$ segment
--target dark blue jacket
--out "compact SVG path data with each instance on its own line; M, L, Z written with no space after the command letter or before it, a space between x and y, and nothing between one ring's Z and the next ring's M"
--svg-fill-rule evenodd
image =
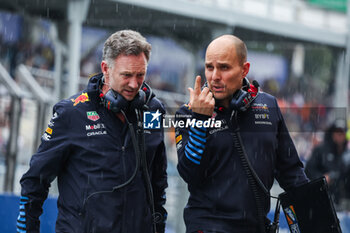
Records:
M270 191L275 177L282 188L287 189L307 182L303 167L289 134L275 98L265 93L260 93L247 111L237 113L237 119L231 110L217 106L213 116L222 122L221 127L192 127L176 128L176 137L178 156L178 170L182 178L187 182L190 195L184 214L187 232L193 232L199 230L209 230L221 232L240 233L252 233L257 231L257 213L255 199L248 183L246 174L242 166L240 158L234 145L232 133L235 129L239 130L249 161L266 188ZM186 116L201 121L208 119L206 116L194 113L186 106L182 106L177 113L177 121L186 120ZM270 208L270 199L265 197L263 205L266 216Z
M350 198L349 179L350 169L348 159L346 159L349 152L347 146L348 140L347 142L346 138L341 147L340 145L341 151L338 150L337 145L333 139L333 134L339 130L335 124L332 124L326 131L324 137L323 143L314 148L311 155L309 160L307 161L305 171L310 179L316 179L328 174L331 180L328 184L329 191L330 195L335 203L338 204L342 198Z
M136 158L133 145L127 125L117 118L115 114L104 107L99 96L99 85L102 75L98 75L90 79L87 89L80 93L55 105L53 109L53 116L50 121L47 129L42 138L42 142L36 154L32 156L29 170L23 176L20 182L22 187L21 196L20 213L17 226L25 232L39 232L39 217L42 212L42 205L48 194L49 185L57 176L59 193L58 202L58 215L56 225L56 232L70 232L81 233L93 232L100 233L123 233L152 232L152 222L151 213L143 176L139 168L134 180L127 186L112 192L114 187L124 183L131 177L134 171ZM166 216L166 212L163 206L165 202L165 190L167 186L166 161L163 130L154 130L145 133L146 152L149 172L153 189L155 209L162 217ZM157 109L164 113L164 106L152 95L148 104L150 112ZM133 122L136 130L136 115L134 110L130 110L127 114L129 121ZM157 232L164 232L165 218L157 224ZM150 93L148 88L146 92L148 98Z

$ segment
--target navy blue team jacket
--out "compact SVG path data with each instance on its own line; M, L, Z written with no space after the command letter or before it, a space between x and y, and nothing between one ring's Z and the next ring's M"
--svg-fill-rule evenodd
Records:
M102 73L90 79L87 89L80 93L55 105L53 109L53 116L50 121L47 129L42 138L42 142L36 154L32 156L29 169L23 176L20 182L22 187L20 209L17 226L20 232L39 232L39 217L42 212L42 205L48 194L49 185L57 176L59 189L58 206L58 214L56 224L56 232L85 233L89 232L104 233L125 233L152 232L152 220L149 202L142 173L139 169L135 178L130 184L123 188L110 192L114 187L124 183L131 177L134 171L136 158L128 127L117 118L114 113L106 109L101 103L98 86L102 76ZM155 209L163 218L157 225L157 232L164 232L166 212L163 206L165 202L165 190L167 186L166 161L163 130L145 131L146 152L150 176L153 189ZM164 113L164 107L157 98L153 95L148 103L150 112L157 109ZM136 129L136 115L132 109L127 115ZM144 89L148 98L150 94L148 89Z
M209 230L217 232L244 233L250 233L257 232L257 214L255 200L244 171L242 167L240 158L233 144L232 132L238 128L243 144L250 162L267 189L270 190L275 177L282 188L287 189L300 185L308 181L303 170L303 165L299 159L297 152L289 134L276 100L273 96L265 93L260 93L247 111L237 113L237 118L231 116L233 110L217 107L212 117L222 122L221 127L191 127L176 128L176 137L178 157L178 170L182 178L187 182L190 195L184 214L187 232L194 232L200 230ZM182 106L177 113L176 119L186 121L187 117L201 121L207 120L208 116L192 113L188 106ZM270 199L265 197L264 202L265 215L270 210Z

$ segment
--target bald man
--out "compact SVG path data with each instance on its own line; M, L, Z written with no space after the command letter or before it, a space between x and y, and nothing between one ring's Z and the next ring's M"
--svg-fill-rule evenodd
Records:
M223 35L212 41L207 48L205 59L205 75L208 83L201 88L201 76L196 77L194 88L189 88L190 96L190 102L178 109L176 121L193 121L197 124L178 124L176 131L176 137L178 157L178 172L188 185L190 196L184 214L187 232L266 233L269 223L266 216L270 208L270 199L269 192L276 177L282 188L286 190L308 182L304 172L302 164L289 134L276 100L273 96L258 91L258 84L250 85L245 78L249 71L250 64L247 60L247 48L243 41L233 35ZM208 120L222 123L220 124L203 124Z

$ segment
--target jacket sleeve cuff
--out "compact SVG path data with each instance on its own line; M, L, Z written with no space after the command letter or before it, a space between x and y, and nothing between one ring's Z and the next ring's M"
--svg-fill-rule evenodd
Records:
M17 223L16 226L17 232L39 232L40 228L40 224L39 217L33 217L29 214L28 213L30 212L29 209L34 209L36 208L32 206L33 204L28 197L24 196L21 196L20 201L19 215L17 219ZM39 213L41 209L42 208L39 208Z
M156 224L156 229L157 231L155 232L160 233L164 233L165 231L165 223L158 223L160 224Z
M210 118L212 117L210 116L201 114L194 112L192 112L193 119L194 117L196 120L200 120L204 121L209 119Z
M167 213L165 209L163 207L161 213L158 214L160 214L159 218L160 217L159 221L156 224L156 232L159 233L164 233L165 231L165 225L167 218Z

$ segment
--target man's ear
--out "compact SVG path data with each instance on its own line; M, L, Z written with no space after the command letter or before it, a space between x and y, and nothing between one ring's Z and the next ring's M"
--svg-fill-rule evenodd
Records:
M246 77L249 72L250 67L250 63L249 62L245 62L243 65L243 78Z
M105 79L105 83L109 83L109 67L106 61L104 59L101 63L101 70L103 74Z

